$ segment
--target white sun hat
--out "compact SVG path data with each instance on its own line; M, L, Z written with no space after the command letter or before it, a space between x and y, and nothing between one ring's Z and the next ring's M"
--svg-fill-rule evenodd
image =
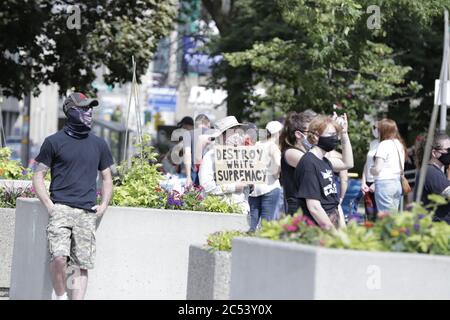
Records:
M239 126L246 126L243 124L238 122L236 118L233 116L227 116L227 117L217 120L214 124L214 130L211 134L211 136L216 137L217 137L227 130L234 127Z

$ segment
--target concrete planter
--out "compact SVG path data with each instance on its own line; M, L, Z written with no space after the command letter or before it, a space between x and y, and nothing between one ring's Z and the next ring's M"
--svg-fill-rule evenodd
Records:
M24 189L32 187L32 181L30 180L10 180L0 179L0 188L4 187L10 189L16 189L20 188Z
M96 236L97 244L97 253L95 263L95 269L89 272L89 282L86 299L186 299L189 249L189 245L205 243L209 234L222 230L248 230L247 216L239 214L223 214L136 208L110 207L99 224ZM37 199L21 199L17 202L13 263L10 295L10 299L50 299L52 290L48 269L49 256L47 252L46 229L49 215Z
M450 299L450 257L419 254L371 252L363 251L330 249L263 239L247 238L233 239L230 299L397 299Z
M4 208L0 208L0 289L9 288L10 284L10 280L11 268L13 252L14 228L15 222L15 209Z
M211 252L208 250L200 246L192 245L189 251L189 262L187 288L187 300L225 300L229 299L230 280L231 270L231 253L222 251Z

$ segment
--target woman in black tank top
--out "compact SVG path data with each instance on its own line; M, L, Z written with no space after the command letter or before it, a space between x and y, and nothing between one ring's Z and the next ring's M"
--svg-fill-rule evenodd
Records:
M306 138L309 124L317 114L311 110L299 113L295 112L290 112L287 117L284 126L280 139L281 151L282 151L281 166L280 181L283 188L285 204L285 212L290 215L292 215L296 213L300 207L299 201L296 197L298 184L295 180L295 172L296 166L302 157L311 147ZM289 155L285 156L287 152Z

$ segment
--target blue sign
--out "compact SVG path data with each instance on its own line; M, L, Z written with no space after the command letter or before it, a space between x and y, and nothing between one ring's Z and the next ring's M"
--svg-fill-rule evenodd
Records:
M219 63L223 58L221 55L211 56L201 50L205 46L205 41L200 37L196 38L189 36L184 36L183 41L183 60L185 71L190 72L202 74L210 74L213 66Z
M151 110L155 112L176 112L177 100L177 90L170 88L152 88L149 92L147 103Z

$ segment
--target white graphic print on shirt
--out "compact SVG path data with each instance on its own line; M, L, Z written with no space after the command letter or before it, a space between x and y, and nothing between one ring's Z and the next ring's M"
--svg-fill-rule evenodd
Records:
M324 195L327 196L331 194L337 194L337 187L333 180L333 173L332 171L327 169L325 172L320 171L324 180L328 180L329 182L323 189Z

